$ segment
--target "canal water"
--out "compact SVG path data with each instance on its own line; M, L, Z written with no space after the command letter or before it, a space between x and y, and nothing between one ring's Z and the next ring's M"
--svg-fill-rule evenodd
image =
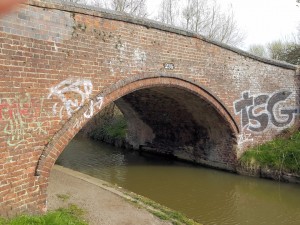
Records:
M193 165L143 153L119 149L102 143L83 138L74 138L63 152L57 161L57 164L79 171L112 183L149 198L168 207L184 213L189 217L205 225L300 225L300 185L286 184L272 181L246 177Z

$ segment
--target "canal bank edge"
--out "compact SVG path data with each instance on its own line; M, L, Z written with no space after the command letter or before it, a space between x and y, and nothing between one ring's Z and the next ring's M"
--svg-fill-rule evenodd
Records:
M163 221L168 221L175 225L203 225L199 223L188 218L181 213L175 211L159 204L147 198L134 193L124 189L124 188L111 184L107 182L76 171L57 165L52 169L60 172L88 183L96 186L118 196L122 198L131 204L140 209L141 208L146 210Z
M285 182L300 184L300 138L300 123L298 120L293 126L284 130L280 133L271 141L266 142L248 149L239 159L236 169L237 173L241 175L253 176L254 177L269 179Z
M300 175L286 172L269 168L267 167L259 167L247 168L240 165L237 168L237 173L240 175L249 176L259 178L269 179L278 181L283 182L291 183L300 184Z

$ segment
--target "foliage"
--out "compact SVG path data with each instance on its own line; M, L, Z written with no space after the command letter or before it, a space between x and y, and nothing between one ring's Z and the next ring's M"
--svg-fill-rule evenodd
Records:
M296 34L290 35L293 37L288 40L276 40L269 43L264 46L255 44L250 46L248 49L249 52L253 54L258 56L265 57L277 60L283 61L296 65L300 65L300 23L298 26L298 33Z
M249 47L248 51L253 54L260 57L268 57L267 52L265 46L257 44L256 44L249 46Z
M177 224L196 225L202 225L193 220L188 218L184 215L183 214L168 208L157 203L145 197L135 194L131 193L130 195L134 200L135 202L144 204L149 207L146 209L154 215L163 220L167 220L172 222L172 224L177 225Z
M127 132L127 124L126 120L121 112L113 102L112 104L108 106L104 109L97 115L83 128L81 132L85 135L93 139L101 141L108 143L113 144L120 141L125 141L126 136Z
M126 136L126 130L127 124L125 119L123 118L125 117L117 116L119 117L115 117L109 124L105 124L103 127L98 130L99 131L105 136L109 138L116 139L124 139Z
M285 135L289 137L280 136L275 139L271 141L256 147L250 149L244 153L240 159L241 165L247 168L252 168L265 167L270 168L281 171L296 173L300 173L300 132L298 131L291 135Z
M38 216L34 216L22 215L9 220L1 219L0 220L0 225L86 225L88 224L84 221L83 221L82 217L84 213L82 209L79 208L75 205L71 204L68 208L61 208L55 211L47 213L46 215Z
M248 50L249 52L253 54L261 57L265 57L281 61L284 61L292 64L299 65L300 65L300 45L295 42L285 42L281 40L277 40L267 44L266 46L258 45L251 45Z
M288 46L281 59L282 60L292 64L299 65L300 65L300 45L298 44L292 44Z
M283 58L288 46L288 44L283 42L284 41L278 40L267 44L267 49L269 53L270 58L277 60L281 60Z

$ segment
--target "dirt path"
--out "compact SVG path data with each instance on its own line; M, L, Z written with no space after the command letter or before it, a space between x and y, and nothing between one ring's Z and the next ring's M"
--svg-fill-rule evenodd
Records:
M61 207L65 207L70 203L75 204L86 211L86 218L90 225L168 225L172 223L163 221L154 216L145 209L140 209L122 197L125 194L111 187L105 182L81 173L68 169L59 166L55 166L51 173L50 182L48 189L48 210L52 210ZM59 194L62 197L58 197Z

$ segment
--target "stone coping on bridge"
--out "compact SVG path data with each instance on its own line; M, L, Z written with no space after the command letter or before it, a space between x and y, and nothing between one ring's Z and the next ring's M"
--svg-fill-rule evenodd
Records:
M236 53L249 58L265 63L277 66L288 69L295 70L295 74L299 76L299 69L297 66L284 62L260 57L249 53L245 51L235 47L216 41L212 40L194 32L190 31L174 26L173 26L156 21L144 18L134 17L126 13L122 13L106 9L85 5L62 1L63 0L29 0L24 4L44 8L51 9L55 9L63 11L83 14L113 20L121 21L138 25L144 26L146 27L173 33L181 35L200 39L206 42L220 47Z

